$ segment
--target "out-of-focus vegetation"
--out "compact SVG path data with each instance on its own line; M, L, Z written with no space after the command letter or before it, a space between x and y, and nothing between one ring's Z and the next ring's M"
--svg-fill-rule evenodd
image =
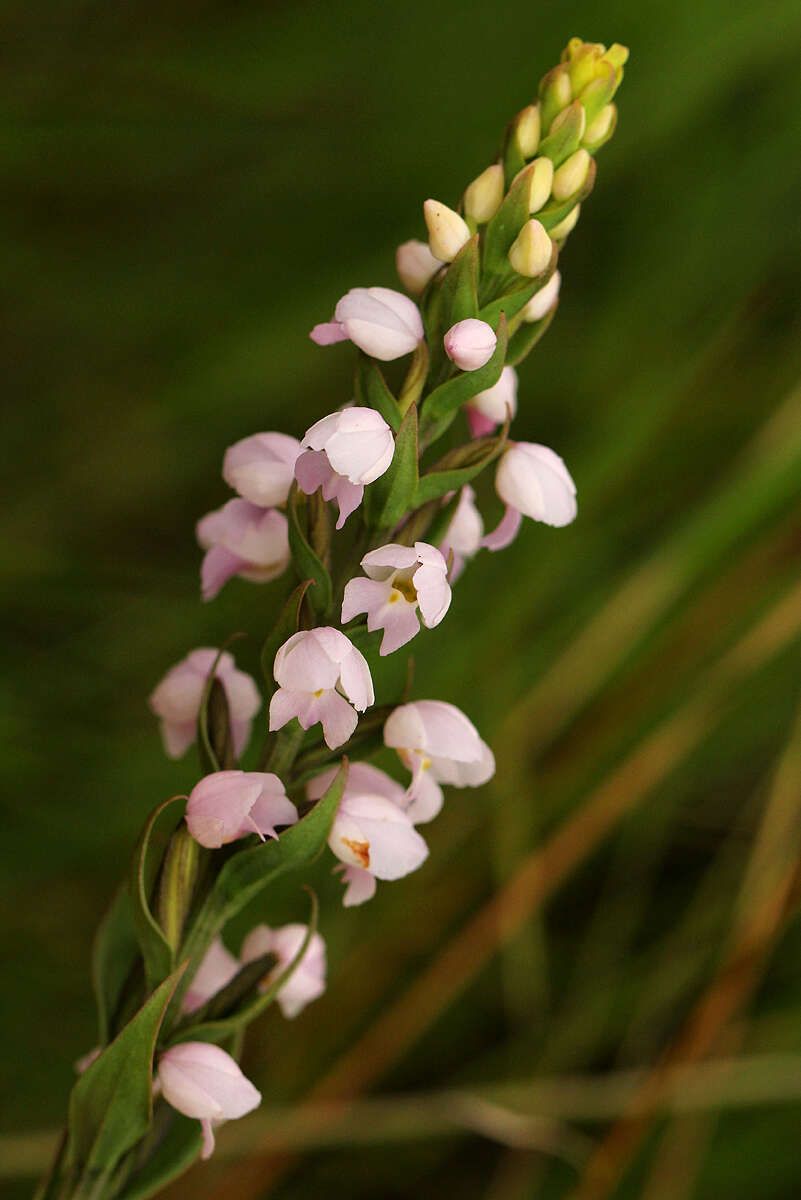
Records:
M430 194L449 204L492 157L503 129L572 34L631 46L615 139L599 154L597 186L562 256L563 300L549 335L523 367L518 436L556 447L579 483L580 519L561 532L528 523L510 551L478 557L458 586L447 622L417 642L416 694L460 703L497 749L499 775L482 793L455 793L430 833L430 861L363 908L344 912L326 862L318 878L330 963L330 991L288 1028L276 1010L250 1036L245 1065L264 1091L266 1110L221 1134L219 1156L172 1191L176 1197L452 1196L782 1200L801 1191L801 924L798 920L801 752L798 715L801 624L801 174L799 154L801 8L790 0L550 5L310 4L5 6L2 165L6 484L3 511L4 749L2 1072L4 1195L26 1196L71 1087L71 1062L94 1043L88 964L91 936L149 807L193 783L196 762L166 763L144 699L166 668L192 648L249 629L238 659L253 671L277 593L235 580L209 608L199 604L194 519L227 498L218 466L228 443L257 429L302 430L349 397L350 352L314 348L306 334L350 285L394 284L394 245L423 231L420 204ZM301 919L306 903L288 883L260 919ZM330 1103L348 1097L356 1106L337 1125Z

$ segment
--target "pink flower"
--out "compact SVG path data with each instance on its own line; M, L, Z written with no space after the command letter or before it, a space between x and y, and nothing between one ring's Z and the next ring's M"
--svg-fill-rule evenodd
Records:
M183 1042L166 1050L159 1060L159 1078L163 1095L166 1101L184 1115L201 1120L204 1141L201 1158L208 1159L215 1147L213 1126L225 1120L239 1118L257 1107L261 1100L261 1094L244 1075L233 1058L218 1046L203 1042Z
M208 1000L227 985L237 975L241 965L238 959L228 950L218 936L211 943L194 976L181 1004L181 1011L189 1013L195 1012Z
M375 879L391 880L400 878L418 868L429 854L423 838L414 829L413 820L408 811L408 798L403 788L379 770L365 763L354 763L349 766L345 788L328 840L328 845L344 866L344 876L347 888L343 901L346 907L361 904L375 893ZM336 768L320 775L307 785L309 799L319 799L333 780Z
M498 338L488 323L475 318L468 318L453 325L444 336L444 344L447 355L461 371L473 371L484 366L494 354Z
M290 560L286 516L274 509L265 509L239 498L228 501L222 508L208 514L197 523L196 530L198 541L207 552L200 568L203 600L211 600L234 575L256 582L265 582L276 578L286 570Z
M523 515L555 527L563 527L574 520L577 512L576 487L563 461L553 450L538 444L519 442L512 444L502 455L496 474L495 485L497 493L506 505L505 515L494 531L483 539L483 545L491 550L498 550L510 544L517 534Z
M279 650L274 661L274 677L279 686L271 701L269 715L271 732L281 728L295 716L305 730L318 722L322 723L325 741L330 749L335 749L346 742L355 730L358 720L356 711L362 712L375 701L369 668L365 659L342 632L331 627L321 627L292 635Z
M466 560L474 556L482 546L483 522L480 512L475 504L475 493L471 485L467 484L462 487L459 502L444 539L440 545L440 552L447 561L449 554L453 551L453 561L450 573L450 583L455 582L462 573Z
M472 434L476 437L488 435L499 425L503 424L509 415L512 419L517 413L517 394L518 380L516 370L512 367L508 366L503 368L500 378L494 386L479 393L467 402L466 413Z
M321 488L325 501L337 500L339 508L337 528L341 528L347 518L361 503L365 485L373 482L389 468L394 454L394 441L391 428L374 409L354 406L328 416L319 421L308 430L302 442L302 452L295 465L295 475L301 489L308 495Z
M191 791L186 810L186 820L189 831L196 841L208 848L216 848L255 832L263 841L267 837L276 838L275 825L293 825L297 819L297 811L286 795L283 784L277 776L272 773L225 770L205 776Z
M316 931L312 936L303 957L294 969L290 977L279 990L277 1000L285 1017L291 1020L309 1003L324 993L326 984L326 952L324 940ZM275 929L263 924L253 929L244 940L240 951L243 964L250 962L267 953L272 953L279 959L276 965L266 976L259 987L265 991L297 956L307 932L307 926L295 922Z
M367 626L370 631L384 629L380 652L382 656L392 652L413 638L419 631L418 608L424 625L433 629L444 617L451 602L451 590L447 580L447 565L440 551L424 542L416 542L413 548L396 544L389 544L368 553L360 562L368 577L353 579L345 587L341 616L343 624L362 612L367 612Z
M413 351L424 336L421 314L414 302L401 293L381 287L351 289L337 304L332 322L316 325L309 336L319 345L327 345L349 339L367 354L383 361L393 360Z
M239 495L252 504L267 508L285 504L294 475L294 465L300 451L300 443L294 438L283 433L266 432L256 434L236 442L225 453L223 464L223 478Z
M385 745L396 749L402 761L412 773L409 795L420 798L426 809L436 814L442 804L441 782L459 787L483 785L491 778L496 769L493 754L464 713L451 704L437 701L419 701L397 707L387 720L384 727Z
M395 259L397 272L402 284L411 295L420 295L430 280L443 264L432 254L428 244L417 240L411 240L400 245L397 250Z
M218 653L215 649L202 648L194 651L170 670L150 696L148 702L151 709L161 720L161 732L166 752L170 758L179 758L194 740L197 732L197 721L204 689ZM249 739L252 720L261 705L261 699L252 678L245 673L237 670L232 655L225 651L220 657L216 670L216 676L224 687L227 699L235 752L239 756Z

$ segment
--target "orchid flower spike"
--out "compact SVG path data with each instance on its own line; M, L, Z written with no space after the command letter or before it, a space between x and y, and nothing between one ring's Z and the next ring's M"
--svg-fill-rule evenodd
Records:
M369 578L360 577L349 581L345 588L340 620L345 624L360 613L366 613L368 631L383 629L384 633L379 653L383 656L388 655L413 638L419 631L418 609L424 625L432 629L445 617L451 600L451 590L447 580L447 564L440 550L423 542L416 542L413 548L391 543L368 553L360 562Z
M237 974L242 966L239 961L227 948L218 936L212 941L191 981L190 985L181 1002L181 1011L187 1013L194 1012L225 987Z
M404 765L413 773L408 795L419 798L428 811L438 812L443 801L440 783L452 784L458 787L483 785L493 776L495 769L494 756L471 722L461 710L448 703L430 700L413 702L396 708L384 725L384 741L387 746L395 749Z
M349 339L371 357L384 361L394 360L413 351L424 336L422 319L416 304L404 294L382 287L351 289L337 304L332 322L316 325L309 336L319 345L327 345Z
M376 879L391 880L400 878L417 869L428 856L427 844L416 831L408 811L408 797L401 786L378 769L364 763L354 763L349 766L345 787L327 844L341 862L346 889L342 903L347 907L363 903L375 893ZM328 788L336 771L336 767L313 779L306 788L309 799L318 800Z
M449 575L451 585L457 580L464 569L466 560L474 556L482 546L483 528L483 520L475 502L475 493L471 485L467 484L462 487L458 504L444 538L439 547L441 553L446 560L453 554L452 564Z
M499 425L503 424L508 417L514 418L517 411L517 400L518 378L514 367L505 365L497 382L490 388L479 393L468 401L466 407L466 414L472 435L476 437L488 435Z
M230 446L224 455L222 478L244 499L255 505L266 508L285 505L294 476L294 464L300 452L300 444L296 438L277 432L264 432L247 437Z
M370 408L354 406L328 416L315 423L306 433L301 444L302 451L295 465L295 474L299 487L308 495L321 488L324 500L337 500L339 508L338 530L362 501L365 486L384 474L392 462L395 446L391 428L378 412Z
M497 344L497 336L487 322L474 318L468 318L453 325L444 336L444 347L447 355L461 371L474 371L484 366L492 356Z
M176 1110L189 1117L199 1119L203 1130L203 1148L201 1156L205 1161L212 1155L215 1144L213 1126L225 1120L238 1118L258 1107L262 1095L244 1075L233 1058L218 1046L205 1042L182 1042L164 1052L159 1061L158 1076L164 1098Z
M218 656L218 650L203 648L194 651L170 670L149 697L149 706L161 722L161 732L166 754L172 758L180 758L195 739L199 712L206 682ZM239 756L249 739L252 720L261 705L261 698L252 677L236 668L232 654L225 652L219 656L215 673L225 691L228 707L235 752Z
M273 731L281 728L295 716L304 730L321 721L325 741L330 749L336 749L347 741L355 730L358 721L357 712L361 712L374 703L374 692L369 668L363 656L342 632L330 626L296 633L281 646L276 655L273 671L278 687L271 700L269 714L269 729Z
M326 948L322 936L315 931L300 962L296 965L289 978L280 988L276 998L285 1018L292 1019L309 1003L324 993L326 985ZM259 986L261 991L267 990L281 973L293 962L300 950L308 927L295 922L275 929L263 924L256 927L245 938L240 953L243 964L253 961L268 953L274 954L278 960L276 965L265 977Z
M272 773L226 770L207 775L191 791L186 810L186 820L189 831L198 843L208 848L216 848L245 836L255 833L264 841L266 837L277 838L275 826L295 824L298 812L287 796L283 785L278 777Z
M496 474L495 485L497 493L506 505L506 512L497 528L483 539L483 545L491 551L507 547L516 537L523 515L555 527L562 527L572 522L577 514L576 487L562 459L553 450L538 444L520 442L511 444L502 456Z
M290 554L286 517L275 509L265 509L240 498L229 500L222 508L208 514L197 523L196 530L198 542L206 551L201 568L202 598L207 601L214 598L229 579L236 575L254 582L267 582L283 574L290 562Z

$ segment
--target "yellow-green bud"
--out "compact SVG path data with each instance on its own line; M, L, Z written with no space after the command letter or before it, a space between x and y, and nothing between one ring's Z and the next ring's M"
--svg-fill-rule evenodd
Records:
M548 157L541 157L534 160L531 177L529 197L529 213L533 214L540 210L550 197L554 174L553 163Z
M583 138L584 146L591 150L603 143L609 134L616 116L616 106L611 103L605 106L591 122L587 124Z
M591 159L587 149L579 149L572 154L556 171L553 176L552 192L555 200L562 201L566 200L582 187L587 177Z
M508 257L511 266L519 275L533 277L542 273L550 263L553 250L551 239L540 222L531 218L524 226L510 249Z
M470 229L462 217L455 211L432 199L427 199L424 204L424 215L429 233L429 246L434 257L442 262L451 262L471 236Z
M604 60L612 65L615 69L619 81L622 76L622 69L629 57L629 49L623 45L615 43L607 50L603 56Z
M584 43L579 42L578 47L573 44L579 39L572 39L567 48L570 52L568 69L573 95L578 95L587 84L591 82L597 76L597 64L605 52L605 48L602 44Z
M551 229L551 237L556 241L563 240L572 230L575 226L579 218L581 205L577 204L558 225Z
M518 114L515 130L517 141L523 157L530 158L535 154L539 144L541 131L540 111L538 105L529 105Z
M553 120L572 100L572 92L568 70L566 64L561 64L546 75L542 80L540 93L541 103L541 117L543 130L550 131Z
M464 210L467 217L479 224L484 224L492 218L500 206L504 193L504 172L502 166L497 163L490 166L475 179L467 188L464 195Z
M565 123L569 120L575 120L578 114L579 127L578 138L581 139L586 131L586 113L583 107L577 102L562 110L552 122L549 132L551 134L558 132Z

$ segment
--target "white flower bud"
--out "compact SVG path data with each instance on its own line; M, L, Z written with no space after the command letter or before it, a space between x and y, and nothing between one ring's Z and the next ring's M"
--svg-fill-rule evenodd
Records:
M597 115L586 127L583 139L584 145L590 149L594 149L607 138L616 115L616 106L611 103L603 107Z
M554 173L553 163L548 157L544 156L536 159L532 165L534 169L531 176L529 199L529 213L533 214L539 211L550 197Z
M554 199L558 201L564 201L577 192L583 185L586 180L591 160L587 149L579 149L566 160L554 173L552 189Z
M420 295L430 280L442 264L431 252L427 243L417 240L411 240L402 244L397 248L395 261L397 273L402 284L411 295Z
M536 152L540 139L541 126L539 105L529 105L517 116L516 133L518 144L522 153L525 158L531 158Z
M551 237L556 241L563 240L572 230L575 226L579 218L581 206L577 204L558 225L551 230Z
M553 249L551 239L540 222L532 218L523 227L511 248L508 256L511 267L519 274L528 277L534 277L544 271L550 262Z
M529 323L541 320L553 306L558 297L561 284L561 273L557 270L545 286L536 293L524 308L521 314L525 322Z
M499 163L495 163L482 172L467 188L464 195L464 208L466 215L478 224L484 224L494 216L501 204L504 194L504 175L503 168Z
M443 262L451 262L470 238L470 230L463 218L452 209L432 199L427 199L424 204L424 216L429 232L429 246L433 256Z

